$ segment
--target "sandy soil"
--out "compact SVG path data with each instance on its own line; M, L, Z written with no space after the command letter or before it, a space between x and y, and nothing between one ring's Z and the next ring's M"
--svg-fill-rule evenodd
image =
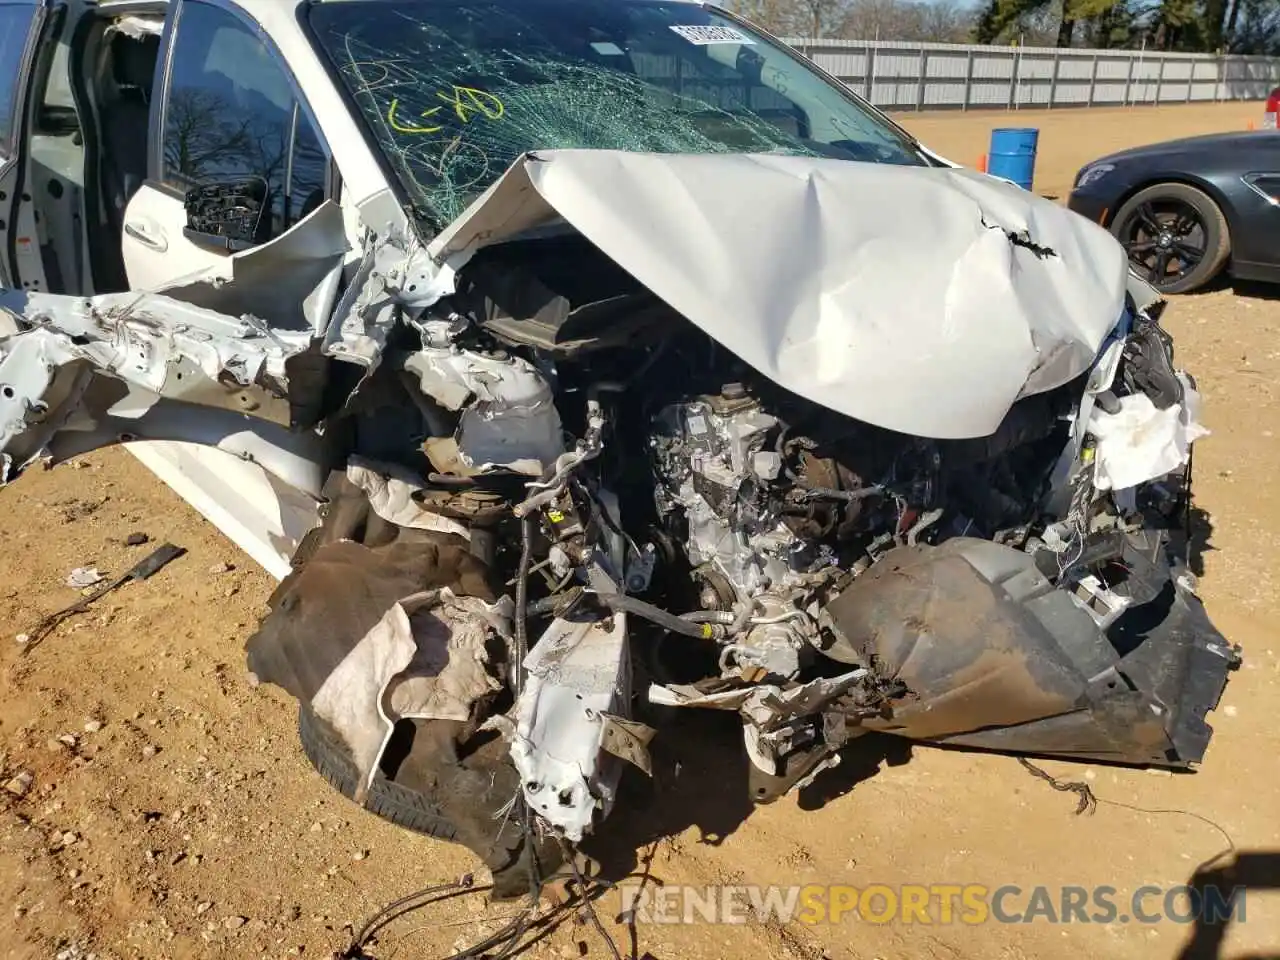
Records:
M466 850L403 832L348 803L314 775L296 744L294 704L272 689L248 685L241 647L273 582L127 454L115 449L48 472L36 470L0 494L0 746L3 780L27 770L34 780L22 799L0 790L0 932L0 954L8 958L326 957L346 945L346 927L397 896L476 868ZM1280 852L1279 722L1280 520L1280 292L1225 288L1175 301L1167 315L1183 360L1203 384L1212 435L1199 445L1197 502L1211 520L1202 587L1214 619L1247 656L1212 720L1218 732L1200 772L1182 776L1064 763L1045 764L1057 774L1086 779L1104 801L1093 816L1074 816L1075 798L1028 776L1013 759L866 740L809 790L754 811L745 802L733 725L698 719L666 749L656 792L636 777L627 783L635 802L617 814L623 835L605 852L615 873L652 851L651 874L665 883L982 884L1113 886L1123 895L1144 884L1177 885L1226 844L1213 819L1243 852ZM640 926L633 935L613 918L617 897L607 895L601 913L625 953L656 958L1001 958L1158 958L1183 956L1193 931L1187 924L902 924ZM1244 127L1256 105L1018 115L1043 129L1037 184L1045 191L1064 190L1080 163L1109 149L1180 134ZM125 587L21 657L13 636L76 596L62 581L76 565L119 574L150 549L121 543L136 531L184 545L190 552L150 581ZM404 960L439 957L500 926L514 910L472 894L405 918L387 929L375 953ZM1237 959L1280 955L1280 892L1253 891L1245 922L1231 925L1219 955ZM905 119L943 153L966 161L981 152L989 129L1013 118L977 114ZM525 953L533 957L608 956L592 929L571 919ZM1280 868L1263 876L1280 885Z

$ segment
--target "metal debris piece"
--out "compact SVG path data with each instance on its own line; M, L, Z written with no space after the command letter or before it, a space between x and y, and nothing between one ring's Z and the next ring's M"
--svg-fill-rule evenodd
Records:
M610 618L595 620L553 620L525 659L526 685L515 705L516 730L510 753L523 782L525 799L531 809L576 844L588 832L597 809L606 816L614 801L621 766L605 748L605 717L621 717L626 707L629 689L626 614L619 613Z
M70 616L86 611L94 601L130 581L140 581L148 579L169 563L186 553L186 549L166 542L121 576L100 586L96 591L69 605L46 616L31 629L22 648L22 654L27 654L49 633Z
M648 746L656 732L654 728L635 720L604 714L602 720L604 729L603 750L632 764L652 777L652 767Z
M67 586L77 589L82 589L93 586L103 581L104 577L96 567L77 567L70 572L65 581Z

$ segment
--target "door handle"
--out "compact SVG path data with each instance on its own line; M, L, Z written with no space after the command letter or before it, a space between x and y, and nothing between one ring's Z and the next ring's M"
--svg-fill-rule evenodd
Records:
M153 234L145 223L134 221L125 222L124 230L126 234L145 246L159 252L165 252L167 248L167 241L162 234L157 233Z

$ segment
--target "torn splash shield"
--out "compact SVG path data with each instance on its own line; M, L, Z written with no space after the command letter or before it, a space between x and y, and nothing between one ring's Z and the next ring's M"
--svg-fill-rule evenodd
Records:
M412 718L467 721L500 689L497 667L510 613L510 600L494 601L482 569L459 538L415 531L414 536L375 549L343 538L323 545L275 591L271 611L246 645L249 668L260 680L281 686L330 724L344 742L361 778L355 799L362 800L397 719Z
M823 653L842 662L869 663L881 676L903 682L909 694L894 701L887 717L863 719L863 726L917 740L1023 753L1057 755L1138 764L1184 767L1201 761L1212 732L1204 716L1216 706L1238 653L1210 623L1200 602L1172 572L1160 535L1131 535L1122 558L1129 578L1115 588L1134 601L1105 632L1067 590L1052 585L1028 554L987 541L957 537L938 546L896 547L827 606L839 639Z

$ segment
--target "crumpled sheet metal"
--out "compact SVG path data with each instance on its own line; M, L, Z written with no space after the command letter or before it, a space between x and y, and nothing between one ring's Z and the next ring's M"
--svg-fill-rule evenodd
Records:
M388 238L377 239L371 235L366 240L362 255L349 285L335 306L323 343L323 352L327 355L357 363L371 370L379 363L388 335L395 324L398 311L395 280L398 271L404 268L409 256L403 245Z
M461 412L454 436L432 438L425 449L437 470L468 476L499 470L510 470L538 477L564 451L563 430L553 394L546 380L529 361L517 356L491 357L444 348L423 347L405 360L405 371L415 377L422 392L448 410Z
M288 352L251 322L157 293L106 294L88 299L4 289L0 293L0 308L21 315L36 327L8 339L14 345L28 340L45 343L40 360L57 366L78 358L157 394L181 396L184 388L170 380L174 368L194 366L209 381L228 376L243 387L252 385L273 360L282 362Z
M525 799L532 811L572 841L578 842L590 828L597 808L606 816L614 801L621 768L617 746L606 746L609 732L626 711L630 678L625 614L617 613L606 619L554 620L525 658L525 684L515 706L514 728L505 732L511 739L510 754L522 781Z
M236 254L207 269L174 279L157 292L251 321L258 317L287 357L307 349L315 337L321 338L323 353L371 368L378 363L388 335L395 325L405 278L414 268L414 255L422 255L418 244L394 232L367 232L357 258L349 242L344 212L338 204L327 200L286 232L268 242ZM338 297L345 269L353 274L344 292Z
M454 265L478 249L562 218L681 314L757 370L790 391L846 415L901 432L937 438L977 437L992 434L1017 398L1054 388L1088 369L1123 308L1129 270L1123 249L1104 229L1048 200L969 170L907 167L767 155L670 155L588 150L549 150L523 156L428 247L436 262Z
M786 689L773 684L759 684L706 693L691 685L668 685L652 684L648 691L649 701L655 705L705 708L738 711L746 722L764 730L797 716L804 716L818 712L823 705L851 690L869 674L867 670L859 668L833 677L823 677Z
M754 766L770 777L778 777L783 771L782 759L794 737L796 724L802 718L825 713L824 709L862 683L870 672L862 667L831 677L820 677L806 683L785 689L774 684L760 684L706 692L693 685L650 685L648 692L649 701L657 705L738 711L742 720L744 744L747 756ZM807 783L820 770L839 763L838 757L830 757L792 785L797 787Z
M141 350L158 347L153 366L132 370L129 379L114 377L120 366L101 367L102 362L123 363L135 352L125 345L134 343L131 333L121 333L122 346L103 339L82 343L63 332L37 328L0 340L0 380L9 388L0 399L0 485L11 481L37 458L51 465L120 441L180 441L213 447L258 465L300 491L313 495L319 491L328 457L326 440L317 434L292 432L270 419L258 419L221 406L207 406L189 397L206 387L202 400L213 394L230 398L267 396L256 384L237 381L243 389L227 389L212 378L181 375L194 368L180 338L144 331ZM222 353L208 341L205 357L212 366L230 357L225 376L245 376L244 354ZM282 403L281 419L288 420L288 403ZM197 331L187 331L192 339L200 337Z
M173 279L154 292L235 317L243 317L250 323L259 318L272 332L274 340L288 351L301 351L328 328L337 298L344 264L353 253L347 237L342 208L328 199L289 230L266 243L238 252L204 269Z
M79 450L93 448L126 436L220 444L233 433L252 434L255 424L267 421L258 447L273 447L262 460L269 470L274 458L286 469L281 478L308 488L311 472L289 462L297 443L279 440L268 427L291 423L290 402L278 395L290 385L285 363L306 349L329 320L348 247L340 207L327 201L286 234L264 245L228 258L214 267L176 279L158 291L114 293L85 298L0 289L0 312L9 315L0 325L0 378L9 388L0 399L0 447L6 462L4 481L41 452L61 429L93 441L92 445L68 441ZM215 410L152 417L147 429L133 429L119 421L145 420L167 400ZM90 400L97 375L129 385L105 403ZM226 423L228 411L245 423L238 431ZM93 434L96 420L105 428Z

